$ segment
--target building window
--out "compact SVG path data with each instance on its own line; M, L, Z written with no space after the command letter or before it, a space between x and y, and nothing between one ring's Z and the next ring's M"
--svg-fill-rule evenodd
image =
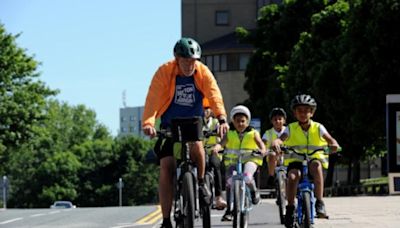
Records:
M206 56L206 64L208 67L208 68L212 70L213 68L213 58L210 54L210 56Z
M239 69L241 70L245 70L249 61L250 55L248 54L240 54L239 57Z
M215 14L215 24L218 26L228 26L229 24L229 11L225 10L223 11L216 11Z
M218 72L220 71L220 57L219 55L215 55L213 59L213 71Z
M227 56L225 55L221 55L220 60L220 70L223 71L227 71Z
M130 121L135 121L136 119L136 117L134 116L130 116Z
M121 118L121 122L125 122L126 121L126 117L122 116Z

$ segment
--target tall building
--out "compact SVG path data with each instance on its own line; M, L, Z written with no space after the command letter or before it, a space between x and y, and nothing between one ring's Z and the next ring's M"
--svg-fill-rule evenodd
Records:
M139 137L144 137L141 126L142 124L142 114L144 109L143 105L139 107L126 107L120 108L120 123L119 136L132 135L141 136Z
M245 76L244 74L248 61L254 50L253 45L239 43L235 35L235 29L238 27L243 27L249 30L256 28L256 21L258 14L258 10L264 5L280 1L266 0L182 0L182 37L191 37L198 41L202 48L202 60L210 69L214 74L221 90L224 100L226 109L229 110L238 103L242 102L248 98L248 94L244 89Z

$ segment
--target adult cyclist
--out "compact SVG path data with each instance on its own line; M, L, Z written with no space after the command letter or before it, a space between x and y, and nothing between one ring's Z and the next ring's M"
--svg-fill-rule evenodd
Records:
M198 61L201 57L201 47L193 38L182 38L174 45L174 59L160 66L153 77L148 92L144 108L142 126L144 134L152 137L156 137L155 118L161 118L161 128L170 128L172 118L180 117L203 116L202 98L207 98L213 111L218 119L220 124L219 129L221 136L226 133L229 129L226 119L226 113L221 93L214 77L206 65ZM162 208L163 220L161 227L172 227L170 216L174 194L174 185L173 183L176 164L173 154L173 143L172 139L166 139L159 149L156 148L156 153L160 162L159 191L160 203ZM204 183L205 163L205 154L202 141L197 141L190 144L190 150L191 156L198 168L198 178L200 199L210 204L211 192Z

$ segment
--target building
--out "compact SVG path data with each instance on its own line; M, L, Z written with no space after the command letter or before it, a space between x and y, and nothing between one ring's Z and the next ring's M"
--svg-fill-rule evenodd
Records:
M120 108L120 123L119 136L132 135L141 136L139 137L144 137L141 126L142 120L142 114L144 109L143 105L139 107L126 107Z
M239 43L238 39L234 36L236 27L243 27L249 30L256 28L256 21L258 14L258 10L264 5L280 1L266 0L182 0L182 37L191 37L198 41L202 47L202 60L210 69L214 74L221 90L224 100L226 109L229 110L238 103L242 102L248 98L248 94L243 88L245 80L245 70L250 57L255 49L251 45Z

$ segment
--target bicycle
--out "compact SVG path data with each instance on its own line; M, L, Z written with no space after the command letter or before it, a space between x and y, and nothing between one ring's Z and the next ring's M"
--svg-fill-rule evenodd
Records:
M172 120L172 129L164 129L157 132L158 137L172 137L173 141L182 143L177 160L176 175L174 203L174 219L176 223L176 227L185 228L192 228L196 219L202 218L203 228L210 228L211 224L210 205L199 199L199 187L197 181L197 168L194 162L190 159L189 142L198 141L202 139L202 122L201 117L191 117L189 118L177 118Z
M295 217L295 221L297 222L298 226L306 228L312 227L312 224L314 224L315 210L315 202L316 200L314 194L314 185L308 176L308 165L311 160L311 156L317 152L322 151L326 153L330 152L328 147L320 148L316 149L310 153L301 153L290 147L281 146L281 150L286 154L294 154L302 158L302 174L298 184L296 196L297 202Z
M282 155L278 157L277 163L277 167L275 168L276 186L275 185L276 191L275 189L276 195L276 199L277 197L276 204L278 205L280 221L282 225L283 224L285 223L285 218L287 202L286 201L286 193L287 173L287 167L284 166L284 156Z
M242 170L243 168L243 164L242 160L244 156L248 156L249 153L256 156L260 156L261 152L257 151L241 150L237 151L231 151L237 154L238 158L237 159L236 168L233 172L232 179L232 186L230 190L231 191L230 198L230 208L233 213L233 228L239 227L241 228L248 227L249 217L249 213L252 209L252 205L251 194L250 189L245 182L245 178L244 174Z

